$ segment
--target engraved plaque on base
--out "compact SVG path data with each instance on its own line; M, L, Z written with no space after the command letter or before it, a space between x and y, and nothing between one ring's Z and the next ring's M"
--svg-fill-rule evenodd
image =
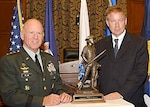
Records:
M77 90L77 91L73 96L73 102L71 103L89 103L87 102L94 103L101 103L105 102L104 99L103 94L98 92L97 90L88 89L85 89L81 90Z

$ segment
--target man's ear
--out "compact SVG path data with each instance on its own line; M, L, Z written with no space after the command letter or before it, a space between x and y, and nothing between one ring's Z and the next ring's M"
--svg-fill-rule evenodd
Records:
M107 19L106 22L106 23L109 28L109 23Z
M127 25L127 18L125 18L125 25Z
M24 34L22 30L20 33L21 40L24 40Z

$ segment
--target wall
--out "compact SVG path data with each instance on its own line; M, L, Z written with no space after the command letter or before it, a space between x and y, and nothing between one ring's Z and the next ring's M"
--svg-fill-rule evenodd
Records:
M78 48L79 31L79 27L76 24L76 17L79 13L80 7L80 0L76 0L76 2L72 2L72 0L67 1L66 3L65 0L60 0L62 1L55 1L53 7L54 17L55 15L54 22L56 35L57 49L59 53L60 61L63 62L63 50L66 48ZM0 0L0 11L1 15L0 20L0 58L8 52L9 46L10 33L12 16L13 12L12 10L16 0ZM105 23L104 12L108 3L108 1L104 0L97 0L91 1L87 0L89 14L91 34L97 37L96 38L95 42L96 41L102 36L104 36L105 30ZM144 8L144 0L127 0L128 25L127 28L131 33L140 34L143 20ZM44 26L44 22L45 0L38 1L28 0L22 0L24 13L28 19L29 18L34 17L40 19ZM126 9L126 0L118 0L117 3L125 9Z
M127 10L128 22L128 26L127 27L129 32L133 33L137 35L140 35L141 33L142 26L143 22L144 14L144 0L127 0Z
M13 13L13 8L16 3L16 0L0 0L0 15L1 13L0 20L0 58L8 52L9 52L10 38L11 24ZM23 6L24 16L25 14L25 0L22 0Z

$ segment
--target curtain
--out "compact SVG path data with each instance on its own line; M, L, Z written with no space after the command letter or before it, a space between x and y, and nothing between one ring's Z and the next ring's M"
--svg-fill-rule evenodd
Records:
M79 26L77 22L78 21L78 17L80 13L80 5L81 1L79 0L53 0L53 13L54 27L56 39L56 43L60 62L64 61L63 60L63 50L67 48L78 48L79 46ZM91 35L95 36L94 42L98 41L99 40L104 37L106 25L105 22L105 11L108 5L108 0L87 0L88 12L89 16L90 32ZM26 0L26 19L32 18L36 18L40 20L42 23L44 27L45 25L45 14L46 0L38 0L40 1L34 0ZM124 8L126 11L126 0L117 0L117 4Z

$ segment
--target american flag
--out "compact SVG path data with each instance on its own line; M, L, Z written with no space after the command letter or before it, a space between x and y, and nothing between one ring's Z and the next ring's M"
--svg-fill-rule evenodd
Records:
M20 32L22 28L24 20L23 16L22 18L23 14L22 16L23 11L22 13L22 8L21 4L19 0L17 0L17 3L13 10L13 14L14 12L12 19L11 26L12 28L11 29L10 44L10 49L8 50L13 51L19 50L22 46L22 42L20 36Z

